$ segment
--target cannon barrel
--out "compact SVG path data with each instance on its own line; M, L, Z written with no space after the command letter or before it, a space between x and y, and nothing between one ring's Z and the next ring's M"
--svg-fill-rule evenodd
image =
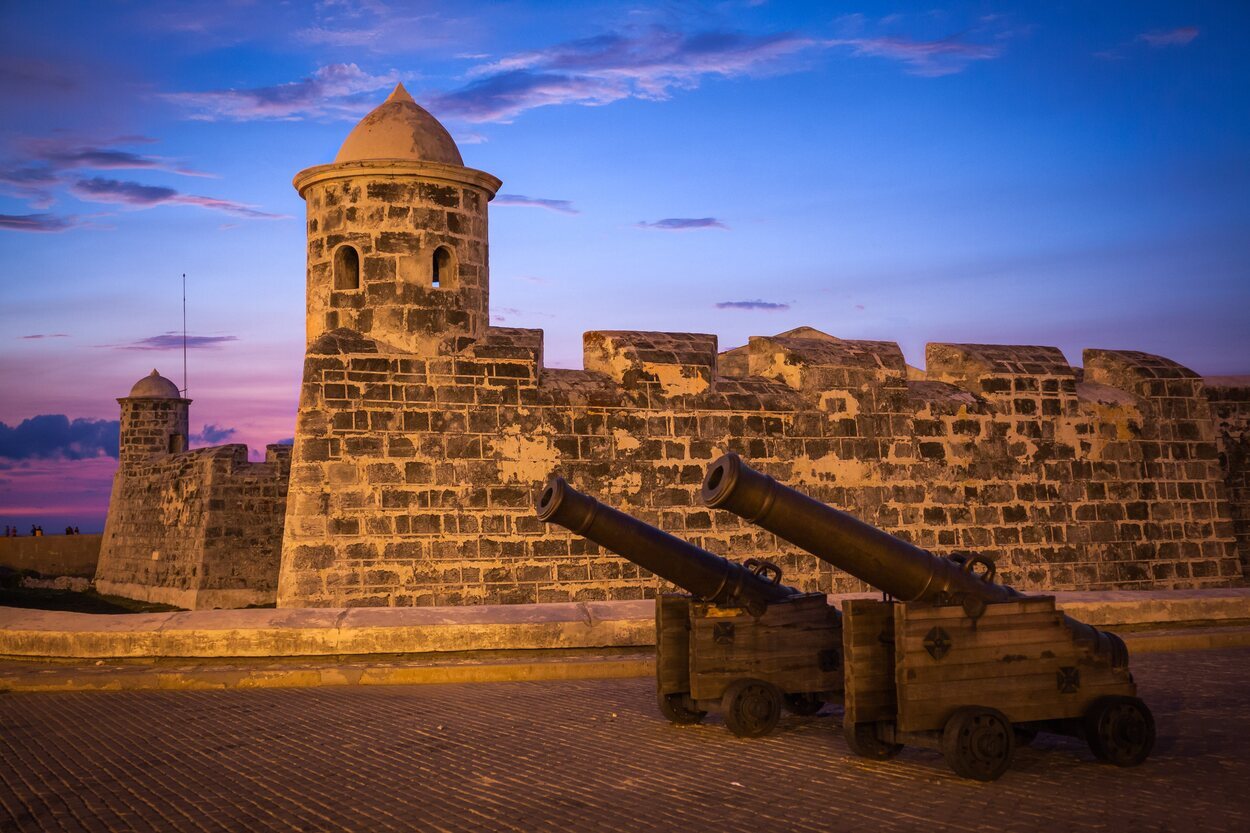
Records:
M1019 597L1019 593L1011 588L984 580L954 560L940 557L784 485L746 465L737 454L729 453L716 460L707 470L700 495L708 507L726 509L809 552L894 597L906 601L931 601L957 596L978 598L988 603Z
M704 550L608 506L568 485L561 476L552 476L541 493L536 504L537 517L542 521L560 525L674 584L702 600L722 605L741 606L758 613L769 604L800 594L798 590L780 584L780 571L773 565L758 561L755 571Z
M972 561L961 562L938 556L786 486L747 465L732 451L709 465L701 489L701 499L708 507L726 509L900 600L940 602L961 601L968 610L983 604L1020 598L1022 594L1013 588L992 582L992 572L986 577L971 572ZM1064 616L1066 623L1081 638L1109 657L1114 667L1127 667L1127 648L1119 637Z

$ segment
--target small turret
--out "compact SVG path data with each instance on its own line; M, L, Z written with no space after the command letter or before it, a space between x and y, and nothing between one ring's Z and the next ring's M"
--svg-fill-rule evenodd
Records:
M333 164L309 168L297 174L293 184L307 203L307 342L311 345L326 332L346 327L372 340L408 352L431 355L460 349L467 341L483 338L489 325L488 288L487 206L502 183L490 174L465 167L454 141L443 126L398 85L385 102L363 118L345 139Z
M189 399L184 398L176 385L153 369L152 373L135 383L129 395L117 400L121 406L119 459L123 469L149 460L153 455L177 453L187 450L189 433Z

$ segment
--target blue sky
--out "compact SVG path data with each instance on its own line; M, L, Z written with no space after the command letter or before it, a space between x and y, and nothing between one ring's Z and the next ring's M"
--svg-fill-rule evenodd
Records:
M291 435L303 347L303 205L289 183L299 169L330 161L350 127L400 81L453 132L467 163L504 179L491 212L492 308L497 323L545 329L548 365L579 367L584 329L643 329L716 332L724 349L804 323L842 337L899 341L910 363L923 367L926 341L1056 344L1077 364L1084 346L1159 352L1207 374L1250 373L1250 110L1247 106L1249 6L1227 2L866 3L692 2L636 3L133 2L1 5L0 241L6 266L0 328L0 517L59 524L100 515L112 459L93 424L21 423L38 415L114 421L119 397L154 366L180 381L180 274L188 274L192 427L207 442L268 443ZM67 481L86 496L65 497Z

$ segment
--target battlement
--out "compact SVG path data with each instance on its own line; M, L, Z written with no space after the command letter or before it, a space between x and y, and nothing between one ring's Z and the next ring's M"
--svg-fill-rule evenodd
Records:
M725 451L739 451L757 468L937 553L974 552L993 558L1003 579L1022 588L1079 589L1220 585L1241 578L1221 461L1240 450L1217 443L1202 380L1173 361L1130 351L1089 350L1077 369L1053 346L928 344L925 372L909 366L894 342L841 339L807 326L761 337L722 352L714 334L605 330L583 334L583 369L545 368L542 330L489 326L487 205L500 182L466 167L447 132L399 89L352 132L334 164L307 170L295 180L308 206L308 346L301 392L278 599L289 606L428 605L642 598L661 589L655 579L579 538L544 526L533 516L532 494L553 470L594 496L709 550L737 558L764 556L782 565L789 583L807 590L860 590L858 583L750 526L701 507L697 494L705 466ZM1229 426L1243 424L1241 405L1228 401Z
M251 462L246 444L229 444L169 453L157 453L119 469L114 481L95 580L100 592L194 609L272 603L276 593L282 533L291 465L292 445L267 444L263 462Z

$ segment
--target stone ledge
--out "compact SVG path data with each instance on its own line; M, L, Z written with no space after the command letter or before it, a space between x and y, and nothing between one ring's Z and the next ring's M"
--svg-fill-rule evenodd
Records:
M0 655L14 657L81 658L198 658L336 656L525 650L556 650L646 647L654 645L654 602L638 601L428 608L272 609L224 610L148 614L106 615L0 608ZM1055 593L1059 604L1073 618L1100 627L1156 628L1186 622L1225 623L1250 619L1250 587L1202 590L1078 592ZM876 594L841 594L830 600L872 597Z

